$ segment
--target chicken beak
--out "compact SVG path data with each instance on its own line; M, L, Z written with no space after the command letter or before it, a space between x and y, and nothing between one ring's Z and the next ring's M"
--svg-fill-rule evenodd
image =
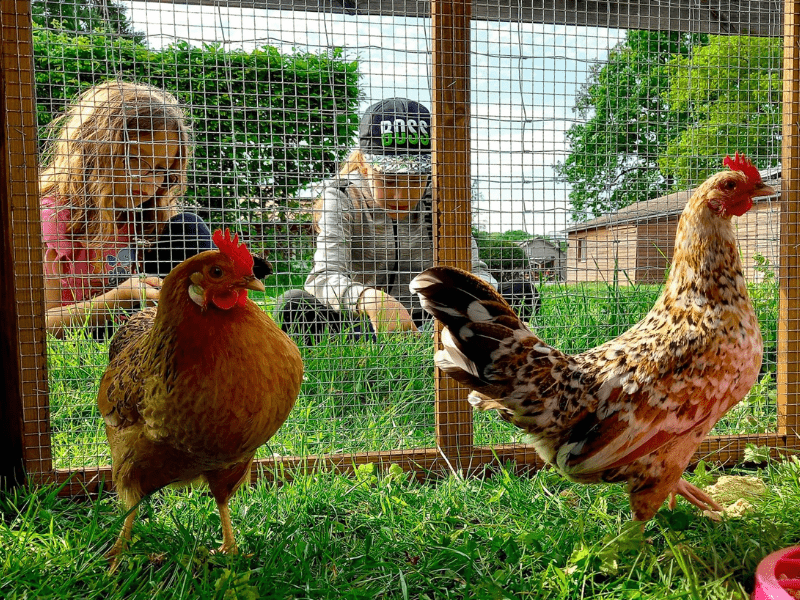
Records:
M243 287L249 290L263 292L266 290L264 284L253 275L246 278L246 283Z
M751 195L754 197L759 197L775 195L777 193L774 188L770 186L763 183L756 186L754 193Z

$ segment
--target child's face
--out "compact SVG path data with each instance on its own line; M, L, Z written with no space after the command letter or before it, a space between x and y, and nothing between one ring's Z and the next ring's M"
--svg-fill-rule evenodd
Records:
M138 207L155 196L157 191L167 183L171 171L177 167L180 148L179 138L177 132L158 131L151 134L142 134L128 145L128 154L116 161L112 173L114 203L117 209L128 210Z
M377 204L387 212L392 219L403 220L408 217L408 212L413 210L421 200L427 187L429 179L427 175L392 175L373 172L372 177L372 187L373 197Z

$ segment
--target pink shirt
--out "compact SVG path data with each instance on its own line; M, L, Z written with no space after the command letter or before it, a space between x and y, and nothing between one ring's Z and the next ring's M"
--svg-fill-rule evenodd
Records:
M59 277L60 283L62 305L83 301L94 297L118 285L130 277L135 270L135 253L133 247L133 240L128 223L118 230L116 239L100 248L90 249L66 232L71 214L69 208L60 208L53 197L45 197L40 200L43 241L46 249L51 249L55 251L59 263L45 260L44 269L46 276Z

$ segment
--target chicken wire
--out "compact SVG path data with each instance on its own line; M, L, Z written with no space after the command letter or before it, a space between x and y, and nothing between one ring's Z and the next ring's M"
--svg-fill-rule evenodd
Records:
M736 149L747 153L775 189L789 189L782 176L782 48L779 12L732 15L723 32L708 14L665 3L648 16L629 20L645 29L627 28L623 19L588 13L557 14L476 2L468 30L457 35L469 41L468 79L455 81L466 93L470 127L455 144L469 155L469 185L450 192L459 199L445 219L470 220L482 262L542 339L570 353L581 352L621 333L645 314L658 295L669 267L677 219L690 191ZM307 11L226 2L101 2L71 0L31 3L36 112L42 164L49 161L46 142L64 134L48 126L85 88L113 78L152 85L175 96L185 112L193 146L179 205L210 225L239 231L255 253L269 257L274 270L258 303L271 312L280 293L302 287L313 266L316 243L312 203L357 144L357 123L367 106L386 98L406 97L432 108L437 96L447 108L448 89L435 89L433 21L415 5L372 2L368 8L321 4ZM393 456L439 446L444 429L455 427L470 448L525 448L523 434L490 414L470 415L465 403L435 403L434 326L427 323L418 334L329 334L317 343L297 336L307 369L301 395L287 423L259 454L260 458L369 455L391 451ZM795 446L798 400L786 390L779 401L779 336L796 339L795 329L779 330L779 289L797 282L782 280L781 230L798 219L771 196L736 221L741 255L766 344L761 376L750 395L721 421L711 434L734 436L703 447L710 452L753 445ZM97 385L107 360L108 341L82 324L72 324L62 336L46 335L49 399L31 401L41 409L26 412L26 426L42 433L27 450L28 464L72 474L109 462L102 421L95 406ZM37 248L27 248L25 239L36 239L38 207L12 213L16 244L41 262ZM431 215L431 236L439 248L469 248L469 237L446 238L453 231ZM42 304L37 280L28 278L24 295L41 300L35 310L52 309L69 292L60 287ZM4 27L30 7L19 0L4 10ZM132 275L144 270L134 235ZM135 180L153 165L124 164ZM117 264L99 285L111 287ZM41 329L40 321L19 322L22 328ZM526 284L535 290L536 300L522 293ZM132 211L145 227L147 212ZM441 147L439 161L454 156ZM784 365L790 380L798 367ZM761 37L729 34L751 30ZM10 25L25 30L25 18Z

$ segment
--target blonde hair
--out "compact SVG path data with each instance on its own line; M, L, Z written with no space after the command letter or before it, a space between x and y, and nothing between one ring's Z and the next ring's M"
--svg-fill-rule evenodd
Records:
M358 171L364 176L371 176L374 171L365 159L361 149L354 149L349 154L338 171L338 176L346 176L353 172ZM312 206L312 210L313 228L316 234L320 231L319 223L323 209L324 201L324 195L320 194L315 200ZM362 203L357 199L353 199L359 207Z
M66 231L73 235L85 235L89 245L97 245L114 239L117 227L110 175L117 157L126 156L128 143L155 132L175 132L178 137L179 152L170 166L170 174L166 184L157 190L155 196L142 205L141 230L136 234L152 240L165 226L186 186L188 163L191 157L191 138L186 116L175 97L167 92L148 85L114 80L91 87L82 93L65 113L49 125L48 143L43 154L40 178L40 198L52 197L57 205L71 208L71 218Z
M340 176L345 176L357 170L359 171L364 175L370 175L373 171L372 167L368 164L361 149L354 149L348 156L340 168L339 173Z

